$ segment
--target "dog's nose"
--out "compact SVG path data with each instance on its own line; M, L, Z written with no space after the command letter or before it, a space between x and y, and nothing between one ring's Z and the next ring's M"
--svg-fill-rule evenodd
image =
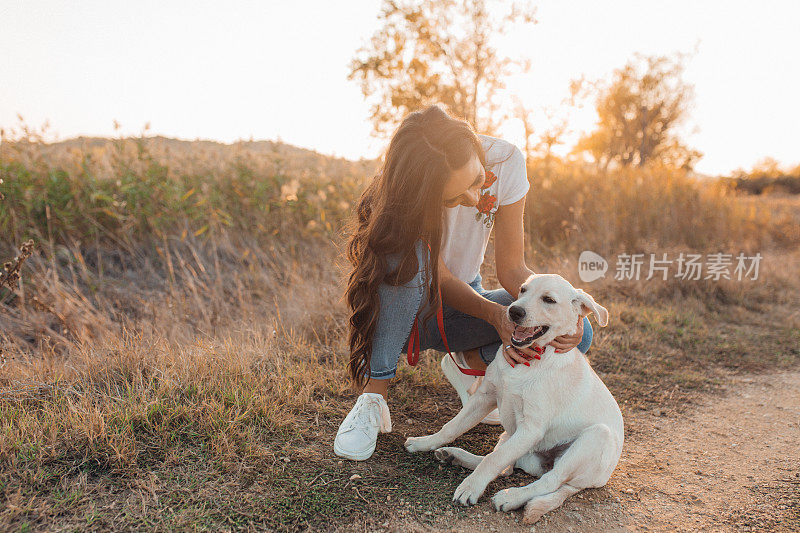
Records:
M523 318L524 318L526 314L525 310L521 307L517 306L511 306L509 309L509 315L511 319L515 322L519 322Z

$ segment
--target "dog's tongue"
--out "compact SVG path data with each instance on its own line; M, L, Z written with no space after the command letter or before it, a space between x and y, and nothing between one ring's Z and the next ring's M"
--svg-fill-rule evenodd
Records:
M536 330L538 330L540 326L532 327L528 327L516 326L512 335L515 340L519 341L523 341L529 337L535 334Z

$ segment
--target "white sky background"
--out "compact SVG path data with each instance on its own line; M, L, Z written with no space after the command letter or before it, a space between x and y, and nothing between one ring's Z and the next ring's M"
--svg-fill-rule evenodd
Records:
M122 133L138 134L147 121L152 125L149 133L189 139L204 138L230 142L239 139L276 139L348 158L375 157L386 142L372 138L367 109L357 84L346 79L350 59L378 26L379 0L218 2L0 0L0 127L15 127L17 112L33 127L48 120L60 139L80 135L114 136L113 120L122 123ZM800 31L800 2L794 1L571 1L543 0L538 3L538 23L501 40L502 52L533 59L532 74L509 81L506 99L518 94L528 106L539 112L536 126L544 130L548 124L543 108L556 108L566 94L569 80L584 75L596 79L623 65L634 53L657 54L698 51L689 62L685 78L696 87L696 102L685 130L687 143L705 153L696 170L713 174L751 166L766 155L788 164L800 163ZM594 117L591 109L571 114L572 141L582 131L591 129ZM502 134L521 146L518 125L510 123Z

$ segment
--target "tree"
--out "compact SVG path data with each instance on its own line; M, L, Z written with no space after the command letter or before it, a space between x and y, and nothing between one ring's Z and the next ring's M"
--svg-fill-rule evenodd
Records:
M563 119L555 121L552 112L546 111L550 127L541 134L539 141L536 146L537 151L544 160L545 170L548 176L550 173L552 156L554 147L563 144L563 139L568 130L567 120Z
M533 144L531 138L535 132L535 128L533 122L533 112L525 106L523 102L518 96L513 97L514 103L514 107L515 117L522 123L524 140L524 151L526 162L529 165L533 152Z
M674 131L687 117L693 98L693 87L683 80L684 64L682 54L674 57L660 56L645 57L637 55L634 59L613 73L610 83L604 85L600 84L596 104L599 119L596 131L578 141L575 151L590 154L598 164L604 167L613 162L623 166L643 166L651 161L658 160L668 165L690 169L694 163L702 154L683 145Z
M503 6L506 15L496 16L499 9L489 8L489 4L505 4L501 1L473 0L385 0L379 17L383 24L351 62L349 79L359 81L362 93L371 103L370 113L376 135L392 130L407 113L431 103L443 103L454 115L467 120L480 132L490 134L495 132L501 120L496 114L499 107L495 95L504 88L504 79L516 68L527 68L526 63L501 56L492 43L494 37L505 33L514 22L534 23L533 8L526 4L511 3L510 7Z

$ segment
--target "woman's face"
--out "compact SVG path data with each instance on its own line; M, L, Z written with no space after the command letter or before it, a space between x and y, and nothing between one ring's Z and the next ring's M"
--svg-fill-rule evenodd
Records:
M477 155L474 153L468 163L461 168L452 171L444 188L443 197L443 202L446 207L455 207L461 205L472 207L476 206L480 197L480 190L485 181L485 174L484 169Z

